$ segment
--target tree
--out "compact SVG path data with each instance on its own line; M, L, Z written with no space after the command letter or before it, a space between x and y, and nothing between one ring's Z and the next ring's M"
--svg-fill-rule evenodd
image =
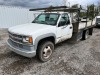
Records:
M95 7L97 7L93 4L87 6L87 11L88 13L87 14L89 18L94 18L95 16Z
M97 6L98 12L100 12L100 3L99 1Z

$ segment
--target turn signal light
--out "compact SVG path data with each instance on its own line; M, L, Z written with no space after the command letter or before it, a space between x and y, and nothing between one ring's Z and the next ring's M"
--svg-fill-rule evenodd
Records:
M29 43L32 43L33 42L32 37L29 37Z

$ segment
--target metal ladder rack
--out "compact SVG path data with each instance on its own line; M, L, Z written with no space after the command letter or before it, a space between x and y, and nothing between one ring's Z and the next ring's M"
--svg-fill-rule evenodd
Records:
M43 8L39 8L33 9L29 9L29 11L36 11L43 10L45 12L57 12L55 11L59 12L57 11L62 12L76 12L80 10L81 9L73 8L69 8L66 6L55 6L57 7L49 6L51 7Z

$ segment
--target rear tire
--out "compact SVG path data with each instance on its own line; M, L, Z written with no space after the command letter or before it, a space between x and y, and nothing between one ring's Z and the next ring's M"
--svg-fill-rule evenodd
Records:
M89 38L89 30L85 30L84 32L83 30L82 40L87 40L85 39Z
M54 44L50 41L45 41L41 43L40 43L38 47L37 54L38 59L43 62L45 62L51 59L53 51L54 51Z

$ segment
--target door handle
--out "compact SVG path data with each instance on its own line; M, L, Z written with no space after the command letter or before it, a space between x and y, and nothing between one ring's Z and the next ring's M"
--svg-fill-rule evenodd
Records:
M69 28L72 29L72 27Z

